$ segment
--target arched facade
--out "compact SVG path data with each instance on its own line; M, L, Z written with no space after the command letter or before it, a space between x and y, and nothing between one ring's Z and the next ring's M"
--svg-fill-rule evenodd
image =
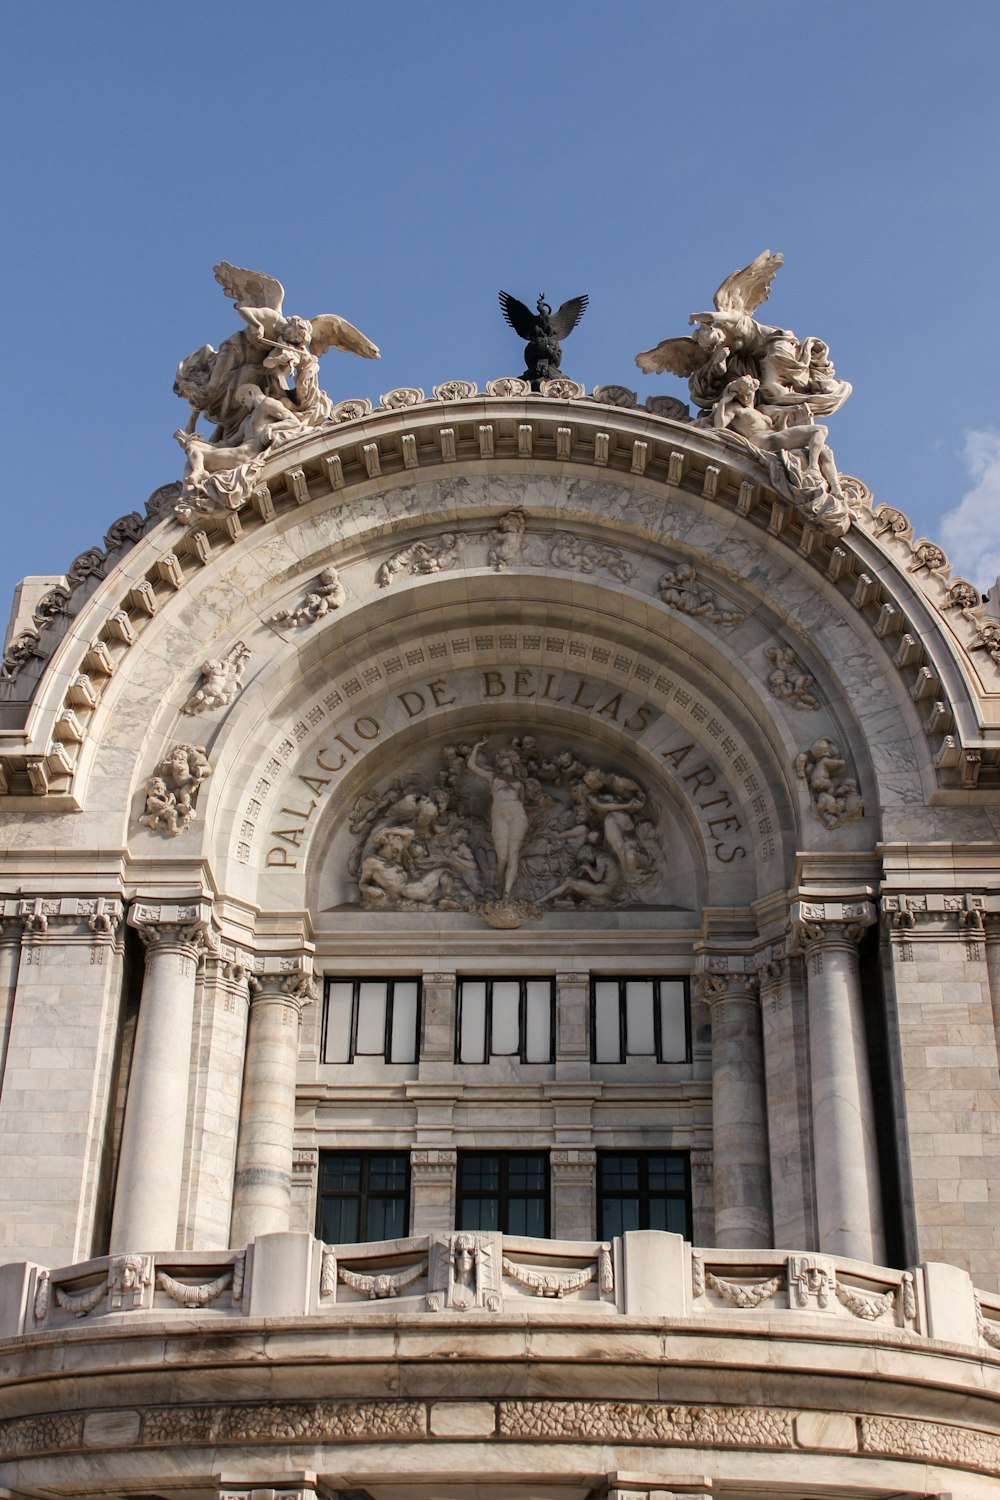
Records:
M644 1493L727 1496L991 1495L1000 1458L995 1395L1000 1364L999 647L976 591L895 511L849 480L850 523L834 535L781 493L745 444L637 405L629 392L510 381L391 393L374 412L358 401L268 459L247 506L178 517L171 486L79 560L14 634L0 700L0 1005L3 1009L0 1311L12 1415L0 1424L1 1480L14 1495L367 1491L376 1500L426 1495Z

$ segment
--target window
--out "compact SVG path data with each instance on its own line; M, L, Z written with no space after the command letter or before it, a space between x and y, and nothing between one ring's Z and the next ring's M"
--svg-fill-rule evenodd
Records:
M598 1210L600 1239L609 1239L628 1230L645 1229L664 1230L690 1237L689 1155L682 1152L598 1152Z
M353 1243L398 1238L406 1235L408 1219L409 1160L407 1152L346 1152L326 1151L319 1155L319 1188L316 1235L328 1244Z
M510 1056L526 1063L547 1063L552 1061L554 1050L554 1021L553 984L550 979L461 979L459 983L456 1061L460 1063L486 1063L493 1057Z
M456 1228L469 1230L498 1231L506 1234L544 1238L549 1235L549 1204L548 1155L543 1152L458 1152Z
M660 1062L685 1062L690 1060L690 1016L688 979L684 978L597 978L592 981L591 1000L592 1061L606 1063L622 1063L629 1057L647 1057Z
M380 1058L387 1062L414 1062L417 1057L420 1001L420 983L413 979L332 979L327 981L322 1051L322 1061L326 1063L346 1063L365 1057Z

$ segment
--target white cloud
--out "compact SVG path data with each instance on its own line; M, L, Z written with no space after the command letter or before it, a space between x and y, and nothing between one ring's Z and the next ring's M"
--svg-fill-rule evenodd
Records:
M943 515L941 526L941 539L953 568L953 575L967 577L984 592L992 588L1000 574L1000 432L991 429L967 431L963 459L974 482L957 506Z

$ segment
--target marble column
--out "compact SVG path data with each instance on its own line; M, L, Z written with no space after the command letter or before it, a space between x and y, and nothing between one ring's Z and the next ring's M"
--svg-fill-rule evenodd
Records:
M311 974L304 966L291 971L259 972L252 982L245 1071L236 1159L231 1244L239 1249L261 1234L289 1231L290 1224L299 1030L303 1005L316 997Z
M701 997L710 1008L712 1029L712 1112L715 1220L715 1244L724 1248L762 1248L771 1246L772 1234L765 1086L758 982L756 974L740 970L712 971L701 975Z
M16 901L0 899L0 1092L2 1092L3 1082L21 948L21 921L16 915L6 916L6 907L16 908Z
M873 1099L865 1031L857 949L866 928L876 921L875 908L869 903L796 903L792 911L796 944L806 961L815 1178L819 1251L881 1264L885 1257Z
M559 1145L550 1151L550 1172L553 1239L586 1240L595 1238L598 1234L596 1198L596 1174L597 1154L593 1149Z
M205 903L189 906L136 904L129 910L128 923L138 931L147 953L129 1082L110 1241L110 1254L176 1249L187 1122L196 978L201 955L215 943L209 927L210 909Z

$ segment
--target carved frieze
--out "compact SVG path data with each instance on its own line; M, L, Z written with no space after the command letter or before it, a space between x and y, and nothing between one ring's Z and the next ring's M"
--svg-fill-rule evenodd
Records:
M620 548L590 540L578 538L567 532L558 532L552 541L548 553L548 564L555 567L592 574L602 569L622 583L629 583L635 574L635 567L625 557Z
M399 777L383 790L371 790L358 799L350 816L350 830L356 841L347 866L363 905L371 910L477 911L490 925L509 926L546 907L591 908L636 904L663 867L656 831L658 812L645 790L634 779L581 762L567 749L546 747L530 736L519 736L487 754L487 739L444 746L437 776Z

